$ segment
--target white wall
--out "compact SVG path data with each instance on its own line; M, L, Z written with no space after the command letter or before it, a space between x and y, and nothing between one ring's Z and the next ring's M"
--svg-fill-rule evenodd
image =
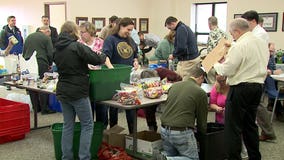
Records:
M228 18L227 24L233 19L233 15L237 13L241 14L248 10L252 9L262 13L273 12L279 12L278 21L277 32L269 32L271 40L275 42L277 48L282 47L284 50L284 43L283 39L284 35L282 31L282 21L284 1L282 0L275 0L271 1L265 0L250 0L248 5L247 0L103 0L65 0L66 3L67 7L67 19L70 20L75 21L75 17L84 16L88 17L90 22L92 17L105 17L107 21L106 22L108 25L108 18L113 15L123 17L127 16L133 18L137 18L137 29L138 27L139 18L149 18L149 31L163 37L168 31L164 26L164 22L167 17L171 15L176 17L189 25L190 23L190 18L191 8L194 3L223 2L228 2L228 12L226 13ZM24 1L22 0L14 0L12 1L1 1L0 10L1 10L0 19L0 24L1 26L7 23L6 20L7 16L14 15L17 17L17 26L30 25L35 28L41 25L40 17L44 14L44 2L62 2L63 0L35 0L37 1L29 0Z

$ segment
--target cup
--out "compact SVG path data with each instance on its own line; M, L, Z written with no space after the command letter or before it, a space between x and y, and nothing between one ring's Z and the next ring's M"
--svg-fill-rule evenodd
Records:
M15 45L19 42L18 41L15 37L14 35L13 35L9 37L9 40L11 40L12 44Z

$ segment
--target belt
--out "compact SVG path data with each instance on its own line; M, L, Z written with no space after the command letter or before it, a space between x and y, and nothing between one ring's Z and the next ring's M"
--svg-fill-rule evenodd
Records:
M163 125L161 125L163 128L176 131L185 131L190 129L194 129L191 127L174 127Z

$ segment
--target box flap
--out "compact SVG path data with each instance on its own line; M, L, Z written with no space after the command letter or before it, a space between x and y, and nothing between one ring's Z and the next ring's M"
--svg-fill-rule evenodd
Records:
M104 131L105 134L118 133L123 132L121 131L126 130L124 128L118 125L117 125L113 126L113 127L109 129Z

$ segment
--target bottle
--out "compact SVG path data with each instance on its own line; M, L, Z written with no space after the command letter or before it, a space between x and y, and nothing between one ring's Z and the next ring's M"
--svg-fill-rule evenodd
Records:
M168 66L169 70L175 71L174 70L174 65L172 60L170 60L172 59L168 60Z

